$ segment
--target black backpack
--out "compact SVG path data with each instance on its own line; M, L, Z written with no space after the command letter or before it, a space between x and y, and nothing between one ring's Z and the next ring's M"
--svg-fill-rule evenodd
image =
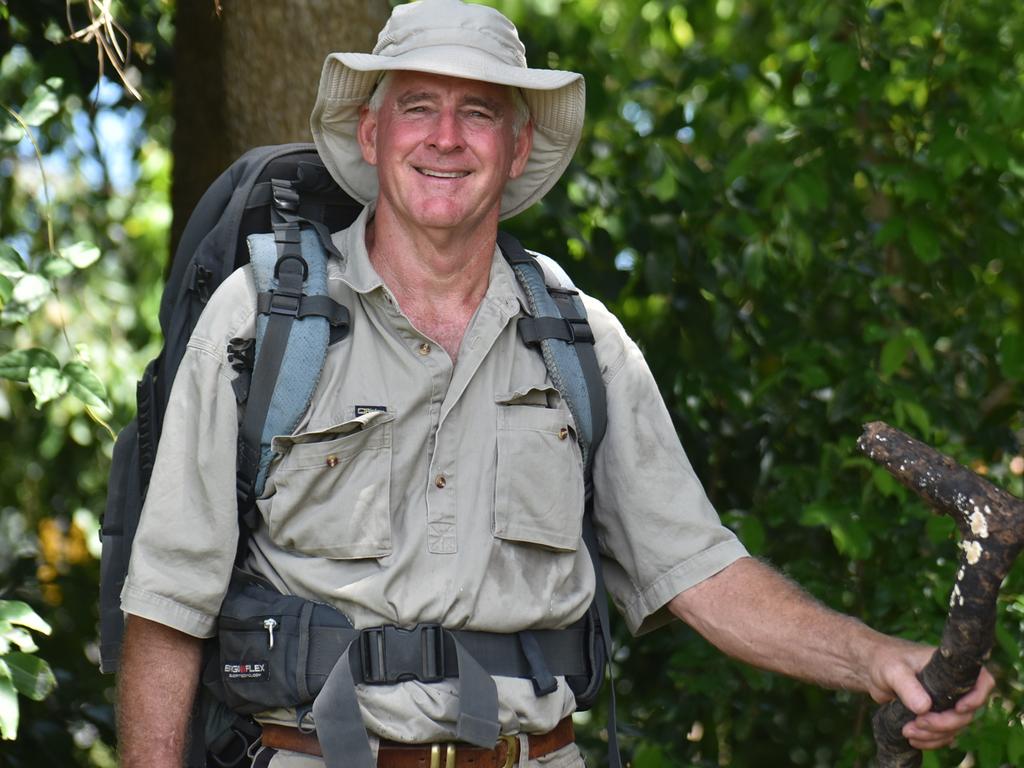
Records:
M249 261L246 238L250 233L273 232L273 179L290 180L300 199L296 213L333 231L347 227L359 214L363 206L344 193L329 175L311 143L259 147L246 153L213 182L200 200L189 219L176 250L161 301L159 318L165 344L159 355L149 363L137 387L137 415L119 434L114 449L106 507L101 528L102 548L100 594L100 655L102 672L117 671L123 630L120 594L127 571L132 544L151 475L172 383L195 324L213 291L235 270Z

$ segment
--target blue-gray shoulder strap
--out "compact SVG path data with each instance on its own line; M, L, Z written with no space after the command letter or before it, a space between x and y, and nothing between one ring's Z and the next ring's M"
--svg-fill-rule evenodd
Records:
M240 515L250 516L255 499L261 494L272 457L271 443L273 436L292 433L309 406L324 364L332 326L348 327L349 310L330 299L327 292L327 251L325 233L294 213L298 206L298 197L286 182L275 181L275 207L272 213L274 233L249 235L248 242L257 295L257 313L254 366L239 434L237 465L237 480Z
M610 658L612 646L609 615L600 554L593 519L593 491L592 472L593 454L603 437L607 424L607 409L605 388L594 349L594 337L582 302L570 279L557 263L542 255L529 253L512 235L499 231L498 245L526 292L531 316L519 319L518 331L525 344L539 346L553 382L566 402L576 422L584 463L586 502L583 524L583 537L592 561L596 578L595 604L606 654ZM608 755L610 768L621 768L621 758L617 740L616 702L614 681L610 680L608 724ZM545 267L553 279L545 279Z
M520 336L526 344L539 346L553 382L566 402L576 422L586 472L588 496L591 490L590 475L593 450L601 440L606 426L606 407L604 387L593 346L594 339L582 301L566 275L555 265L560 278L569 284L548 285L538 256L527 252L515 238L504 232L499 232L498 245L526 292L531 317L521 318L518 325Z

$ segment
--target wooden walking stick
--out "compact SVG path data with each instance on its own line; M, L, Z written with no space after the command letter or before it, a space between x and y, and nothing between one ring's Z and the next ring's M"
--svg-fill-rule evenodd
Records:
M954 518L961 537L959 567L950 600L950 607L939 648L917 676L933 701L933 712L951 709L959 698L971 690L994 642L997 597L1002 582L1024 544L1024 503L934 449L879 421L866 425L858 444L859 449L936 509ZM902 727L916 716L897 700L880 707L873 719L878 768L915 768L921 765L921 754L900 734Z

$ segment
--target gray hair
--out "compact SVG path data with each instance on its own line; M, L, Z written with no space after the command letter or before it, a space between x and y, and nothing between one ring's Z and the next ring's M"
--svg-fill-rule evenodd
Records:
M531 116L530 110L521 90L512 86L505 86L513 104L513 119L512 123L513 135L517 139L522 128L529 120ZM393 81L394 71L389 70L385 72L378 82L367 103L368 109L376 114L383 103L384 98Z

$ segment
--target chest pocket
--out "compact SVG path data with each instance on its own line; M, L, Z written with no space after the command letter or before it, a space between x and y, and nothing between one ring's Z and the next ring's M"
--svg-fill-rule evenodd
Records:
M326 429L273 438L273 449L282 456L268 479L267 495L257 502L272 539L281 547L305 554L335 559L377 558L391 554L390 489L393 413L373 411Z
M497 396L497 458L493 531L496 538L539 545L552 549L566 551L576 550L580 540L584 499L584 491L581 454L571 416L565 407L548 407L551 402L562 404L553 387L537 387Z

